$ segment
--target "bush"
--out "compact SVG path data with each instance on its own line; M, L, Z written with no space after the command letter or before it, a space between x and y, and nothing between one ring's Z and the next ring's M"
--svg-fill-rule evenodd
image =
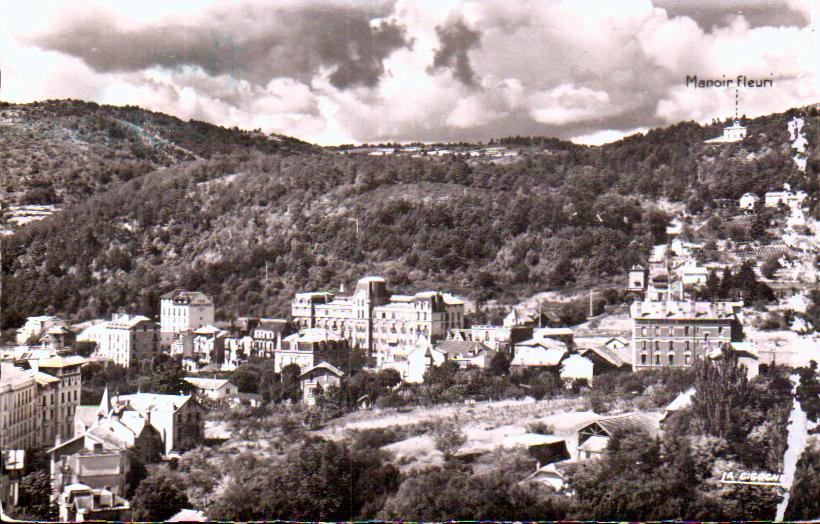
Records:
M527 432L532 433L547 435L555 434L555 428L553 425L546 423L542 421L537 421L527 425Z

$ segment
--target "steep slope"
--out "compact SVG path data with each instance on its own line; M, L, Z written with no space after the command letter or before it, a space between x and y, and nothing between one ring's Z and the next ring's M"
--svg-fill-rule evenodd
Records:
M196 159L243 150L256 150L271 153L318 152L319 148L292 138L224 128L197 121L185 122L170 116L133 107L102 106L80 101L62 100L23 104L0 103L0 171L3 177L3 199L6 204L48 204L71 203L158 168Z
M685 203L693 211L710 213L717 198L736 198L748 190L767 191L790 181L817 196L817 112L803 110L808 147L807 173L799 173L792 158L787 123L795 111L750 121L750 137L745 142L717 147L701 143L719 132L719 126L703 127L688 122L601 147L538 148L509 164L473 163L454 156L433 160L402 157L350 157L326 154L281 155L253 148L180 163L114 185L84 201L66 207L60 215L26 227L4 242L3 286L3 326L9 327L49 306L70 317L85 318L107 315L120 308L155 314L158 294L175 286L197 287L215 295L221 315L258 314L284 315L293 292L302 289L334 289L368 273L384 273L396 287L410 291L438 285L480 299L528 294L548 288L596 285L620 277L630 264L643 258L651 245L664 239L667 216L652 205L660 199ZM198 156L206 156L189 141L176 138Z

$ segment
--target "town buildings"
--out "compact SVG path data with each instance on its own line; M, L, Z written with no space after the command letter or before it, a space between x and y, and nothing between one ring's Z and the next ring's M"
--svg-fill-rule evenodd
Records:
M633 322L632 339L633 365L635 370L663 367L690 367L697 358L703 357L722 344L728 343L740 337L741 316L740 309L742 304L734 302L723 302L667 301L654 302L645 300L633 303L630 311Z
M445 338L449 329L464 327L464 303L448 293L430 291L409 295L391 294L387 289L385 280L380 277L366 277L359 280L351 296L337 296L328 292L297 293L292 304L292 318L299 328L324 328L347 339L351 345L364 349L380 365L391 352L412 347L424 340L432 342Z
M160 305L160 344L162 348L170 347L176 333L191 331L206 325L214 324L214 304L211 297L201 292L177 289L161 296Z
M77 337L77 341L95 342L97 346L95 353L97 356L106 358L123 367L129 367L133 362L158 355L159 349L159 326L148 318L144 316L123 314L115 314L111 321L98 323L91 326L82 331Z
M23 327L17 329L16 340L17 344L22 345L29 345L39 342L40 338L50 329L57 327L67 328L67 324L61 319L55 316L45 315L43 316L29 317Z
M448 330L447 340L479 342L483 344L494 351L511 352L515 343L532 338L533 327L529 326L506 326L478 325L465 328L457 328Z
M290 335L283 340L280 348L274 352L274 369L277 373L287 366L293 364L297 365L303 370L313 367L324 361L340 365L343 359L347 357L349 346L348 340L338 334L323 328L309 328Z
M201 405L190 395L175 395L148 393L136 393L112 398L112 405L124 409L131 410L135 412L157 430L162 439L165 454L189 449L202 442L204 435L204 411Z

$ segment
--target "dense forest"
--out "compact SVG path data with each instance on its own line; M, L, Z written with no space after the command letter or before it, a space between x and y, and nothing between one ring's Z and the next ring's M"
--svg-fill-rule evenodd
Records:
M22 228L3 242L3 328L18 326L24 317L50 310L73 319L93 318L122 310L156 315L159 294L181 285L214 294L218 317L246 314L285 315L293 292L306 289L336 289L366 274L383 274L394 288L407 292L436 286L477 299L507 298L552 288L598 284L620 276L634 262L645 259L651 244L664 241L668 216L663 203L679 203L695 214L716 207L719 200L780 188L787 181L817 196L818 149L816 109L795 110L748 121L749 136L743 143L709 146L702 141L720 133L720 127L685 122L599 147L576 146L556 140L512 139L525 147L517 161L502 164L455 155L435 159L338 155L296 140L188 122L134 108L112 108L76 102L53 102L0 108L11 134L2 136L4 172L13 160L30 172L9 177L14 195L56 196L69 204L59 214ZM804 131L811 146L806 176L795 168L786 123L795 114L807 116ZM32 172L24 157L42 151L42 140L62 156ZM12 114L42 123L39 128L8 121ZM117 170L137 166L125 175Z

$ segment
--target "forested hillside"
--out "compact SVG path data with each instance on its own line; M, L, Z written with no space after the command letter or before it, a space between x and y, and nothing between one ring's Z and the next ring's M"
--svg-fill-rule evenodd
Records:
M215 296L218 315L260 314L285 315L294 291L308 289L335 289L366 274L384 274L393 287L409 291L436 286L477 298L520 295L551 288L585 285L621 275L633 262L644 259L651 245L663 240L667 216L655 203L662 201L682 202L694 213L715 205L714 200L779 188L787 180L817 196L818 151L816 110L797 110L749 121L749 138L742 143L708 146L702 140L719 135L720 127L683 123L600 147L532 147L513 163L497 164L452 156L438 159L333 155L300 142L185 122L131 108L105 108L106 118L121 118L162 135L168 142L151 150L128 177L115 176L116 159L100 164L98 173L114 178L82 191L93 196L79 200L51 218L19 230L3 242L3 326L10 327L50 306L70 318L92 318L121 309L155 314L160 294L177 285L201 289ZM786 122L796 113L807 115L804 131L810 144L807 174L802 176L793 163ZM82 111L101 111L90 104L69 104L79 115L61 106L64 118L88 122ZM65 189L72 178L71 170L55 177L44 166L42 177ZM132 152L145 143L130 138L116 143ZM17 134L38 135L7 123ZM106 141L111 129L95 132ZM39 179L31 173L17 184Z
M304 151L319 152L318 148L292 138L224 128L197 121L185 122L174 117L129 106L123 107L103 106L93 103L67 100L63 101L48 101L25 105L0 103L0 171L3 176L3 203L36 204L55 204L73 202L156 169L199 158L209 158L216 154L251 149L273 153Z

